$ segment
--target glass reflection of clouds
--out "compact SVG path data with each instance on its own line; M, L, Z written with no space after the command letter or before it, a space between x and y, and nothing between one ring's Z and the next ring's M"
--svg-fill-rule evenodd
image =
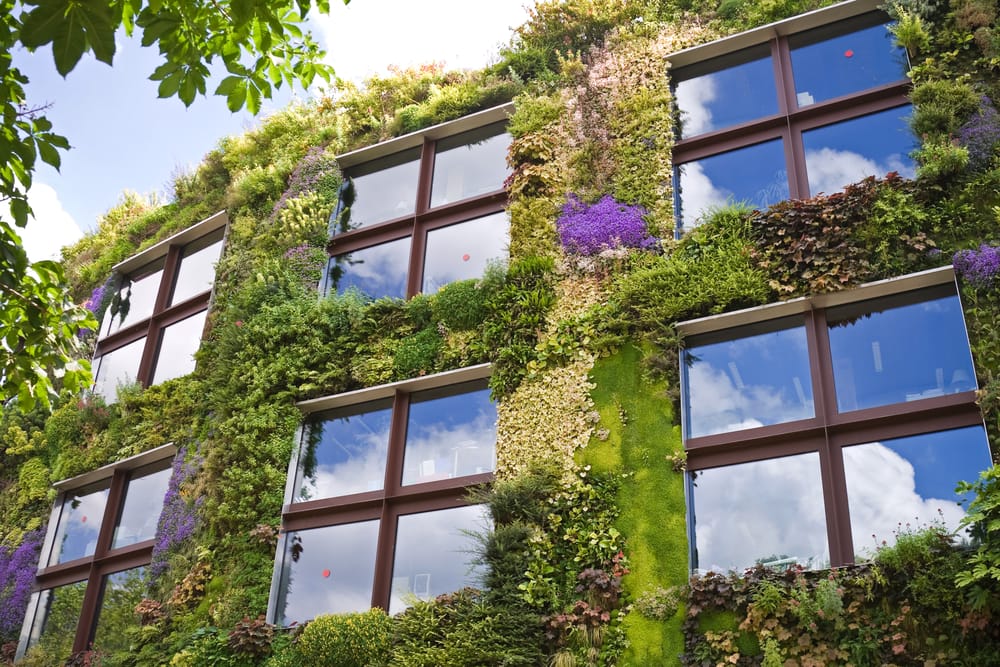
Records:
M955 294L913 303L929 297L918 293L828 309L827 316L838 408L842 412L915 400L975 389L975 376L968 344L961 304Z
M207 316L207 309L162 329L160 348L157 357L152 384L157 384L193 372L196 365L195 353L198 351Z
M108 496L108 488L78 494L68 493L63 502L53 544L53 551L49 561L50 565L67 562L94 554Z
M118 387L136 382L138 370L146 338L141 338L124 346L115 349L99 357L94 363L97 368L93 391L103 397L108 404L116 400Z
M817 41L827 31L808 32L790 37L791 60L798 104L801 108L815 103L882 85L904 80L908 69L905 50L897 45L886 24L878 24L854 32Z
M328 266L330 273L330 283L339 295L350 289L355 289L373 299L385 297L402 298L406 295L407 273L411 240L407 237L333 257Z
M350 215L350 228L354 229L412 214L415 210L418 178L420 149L416 148L381 160L375 161L349 173L354 184L355 196Z
M802 133L810 191L813 196L822 193L830 194L839 191L845 186L871 176L881 177L892 171L898 172L902 177L911 178L915 175L913 162L908 155L915 148L914 139L908 128L907 119L912 108L907 105L807 131Z
M964 428L848 447L843 449L854 548L857 556L869 553L884 542L894 544L897 530L908 527L916 529L934 522L942 523L949 531L955 531L966 512L957 502L963 499L954 492L958 481L974 481L990 463L988 444L982 426Z
M315 442L309 444L298 480L295 502L299 502L383 489L391 418L391 399L361 405L314 423L311 427Z
M221 254L223 241L219 240L203 248L195 250L186 249L180 263L171 299L171 305L180 303L211 288L214 281L215 271L215 266Z
M305 622L321 614L344 613L363 611L370 608L374 575L374 566L379 520L373 520L293 532L287 534L277 606L277 624L286 625Z
M488 472L494 470L497 414L495 406L489 397L489 389L485 389L420 401L420 394L415 394L410 406L404 457L403 485Z
M118 548L154 538L172 469L168 468L132 479L127 486L123 507L112 540L112 548Z
M474 131L439 140L435 157L430 206L434 207L501 190L509 171L506 165L507 150L511 142L511 136L504 132L497 134L504 124L488 126Z
M732 570L740 571L757 563L779 567L798 565L811 569L826 567L830 563L818 453L812 452L776 459L758 461L692 472L692 510L694 514L696 569L703 571L725 572Z
M389 613L394 615L411 605L414 599L429 600L441 594L455 591L478 582L484 573L470 564L474 557L475 539L467 533L480 533L490 526L488 510L483 506L468 506L401 516L398 521Z
M699 217L709 209L739 202L744 202L755 208L761 209L788 198L789 194L783 146L780 138L722 153L680 165L678 171L680 209L679 214L680 225L689 228L697 224Z
M675 99L681 114L681 138L684 139L777 113L778 101L772 63L767 46L748 50L745 55L754 59L739 64L720 68L708 73L678 81L675 91Z
M506 258L509 241L509 224L506 213L503 212L429 231L427 235L422 292L433 293L446 284L460 280L482 277L490 260Z
M805 330L797 317L794 322L782 321L772 324L773 330L720 342L693 346L684 351L684 394L685 424L688 438L728 432L814 417L814 410Z

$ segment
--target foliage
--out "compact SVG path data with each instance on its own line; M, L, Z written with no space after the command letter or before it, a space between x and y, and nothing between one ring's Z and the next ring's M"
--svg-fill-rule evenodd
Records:
M958 492L975 494L968 506L968 510L961 525L970 529L975 545L975 550L970 559L956 575L955 582L958 587L965 590L971 608L990 617L1000 611L998 592L1000 588L1000 466L995 466L982 472L978 480L972 483L964 482L959 485Z
M336 665L346 667L376 667L387 664L392 623L385 612L376 608L363 613L319 616L307 624L298 640L297 649L304 664L323 665Z
M915 87L911 95L911 99L915 107L910 122L913 131L918 137L945 136L952 136L979 106L979 97L969 83L958 80L938 80L927 82Z
M649 248L657 241L648 234L643 219L644 211L641 207L625 205L614 200L610 195L606 195L594 204L586 204L571 193L556 223L562 245L567 252L583 255L594 255L604 250L619 248Z
M274 630L273 626L267 623L262 615L255 619L244 617L228 635L227 644L233 653L258 659L264 657L270 653Z
M969 161L969 154L968 149L958 143L956 139L935 137L927 139L919 149L913 153L918 163L917 172L918 180L934 183L939 183L955 177L965 171Z

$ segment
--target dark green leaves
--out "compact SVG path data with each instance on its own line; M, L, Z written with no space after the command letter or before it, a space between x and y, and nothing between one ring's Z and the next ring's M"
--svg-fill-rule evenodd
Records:
M57 71L65 76L75 67L84 53L91 50L99 61L111 64L115 51L114 33L121 21L121 17L114 17L107 2L100 0L76 0L69 2L58 0L30 0L26 5L34 5L34 9L25 14L21 34L21 41L24 46L34 49L51 43Z

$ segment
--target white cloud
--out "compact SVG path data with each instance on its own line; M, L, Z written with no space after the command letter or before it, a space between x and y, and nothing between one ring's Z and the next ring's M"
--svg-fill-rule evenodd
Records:
M326 61L334 67L340 77L357 82L375 73L384 73L389 65L404 67L442 61L452 68L465 69L482 67L495 58L499 47L510 40L513 29L527 20L526 0L494 0L490 2L469 2L465 0L437 0L433 2L413 2L409 0L381 0L374 2L360 0L346 5L337 2L331 3L330 14L311 18L317 37L328 52Z
M733 198L733 193L723 188L716 187L704 171L703 165L697 162L691 162L680 166L681 174L680 184L682 192L683 224L689 228L695 225L698 217L707 209L726 205Z
M16 229L31 262L49 259L59 260L61 248L73 243L82 237L83 233L74 219L63 207L55 190L51 186L35 181L28 193L28 200L34 212L26 228ZM5 205L0 214L6 220L10 220L8 209Z
M913 166L903 162L902 157L898 154L893 154L886 157L884 163L879 163L856 152L840 150L825 147L818 150L806 152L806 161L809 180L810 191L813 196L822 193L831 194L839 191L849 184L857 182L868 176L883 176L891 171L895 171L905 178L912 178L914 174Z
M715 130L710 105L717 98L717 89L714 73L688 80L680 81L677 85L675 94L677 107L682 110L683 137L689 137Z

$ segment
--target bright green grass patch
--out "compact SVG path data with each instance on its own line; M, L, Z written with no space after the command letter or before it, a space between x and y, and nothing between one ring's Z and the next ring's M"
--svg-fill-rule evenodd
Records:
M630 572L624 579L624 587L631 600L659 586L666 588L686 583L688 575L688 547L686 531L683 474L674 471L669 456L683 450L679 428L673 425L672 408L664 386L648 382L644 377L639 349L629 345L613 356L598 360L590 377L596 386L592 394L596 410L600 413L599 434L579 456L581 465L591 465L596 472L619 470L633 475L621 488L617 502L622 512L616 526L626 538ZM683 652L682 611L667 621L654 621L634 612L624 622L630 644L623 665L678 665L677 656Z

